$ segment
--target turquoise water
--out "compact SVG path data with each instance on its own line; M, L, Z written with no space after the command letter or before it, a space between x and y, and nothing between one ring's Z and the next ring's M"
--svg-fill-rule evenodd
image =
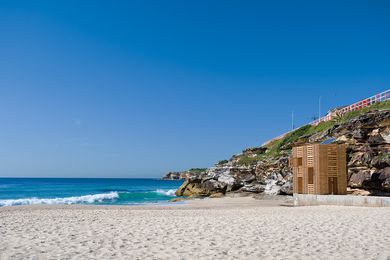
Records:
M116 205L127 205L157 203L164 203L175 197L174 194L175 190L181 185L182 181L171 181L155 179L107 179L45 178L0 178L0 206L26 205L37 204L93 204Z

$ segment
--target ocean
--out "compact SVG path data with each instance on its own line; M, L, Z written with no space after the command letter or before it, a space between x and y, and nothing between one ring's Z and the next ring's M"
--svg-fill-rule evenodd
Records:
M135 179L101 178L97 179L93 178L0 178L0 206L28 205L37 204L89 204L112 205L131 205L146 204L165 203L175 197L174 192L182 183L182 181L177 181L154 179Z

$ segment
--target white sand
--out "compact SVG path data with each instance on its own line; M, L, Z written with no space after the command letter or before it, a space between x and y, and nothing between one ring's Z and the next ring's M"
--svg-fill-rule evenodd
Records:
M186 205L171 207L64 206L29 206L0 208L0 259L179 259L363 259L390 259L390 208L369 208L326 206L306 207L297 208L278 206L280 202L258 201L251 198L226 198L191 202Z

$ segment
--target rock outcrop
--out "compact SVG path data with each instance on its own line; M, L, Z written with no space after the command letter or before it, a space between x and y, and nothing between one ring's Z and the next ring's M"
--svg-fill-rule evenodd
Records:
M165 174L162 178L164 180L179 180L186 179L186 177L184 173L185 172L169 172Z
M205 168L192 168L188 170L180 172L169 172L165 174L162 178L164 180L182 180L199 176L205 173L207 169Z
M372 110L354 116L348 115L332 122L323 123L317 126L305 126L291 133L264 146L246 149L241 153L233 156L228 160L221 161L214 166L199 174L186 177L186 181L176 192L177 196L195 197L204 196L217 196L232 192L241 192L258 193L274 195L292 195L292 173L288 165L288 159L293 145L304 143L316 143L321 142L331 137L335 138L335 142L347 144L348 186L352 188L364 189L376 193L390 192L390 110Z

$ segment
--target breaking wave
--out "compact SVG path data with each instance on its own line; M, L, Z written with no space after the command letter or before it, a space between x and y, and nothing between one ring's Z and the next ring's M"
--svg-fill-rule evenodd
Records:
M0 200L0 206L6 206L23 205L46 204L74 204L87 203L102 202L108 200L112 200L120 198L118 192L108 192L110 193L95 194L91 195L87 195L75 197L53 198L30 198L14 199Z
M159 194L161 194L167 196L175 196L175 190L171 189L167 191L165 190L159 189L158 188L155 192Z

